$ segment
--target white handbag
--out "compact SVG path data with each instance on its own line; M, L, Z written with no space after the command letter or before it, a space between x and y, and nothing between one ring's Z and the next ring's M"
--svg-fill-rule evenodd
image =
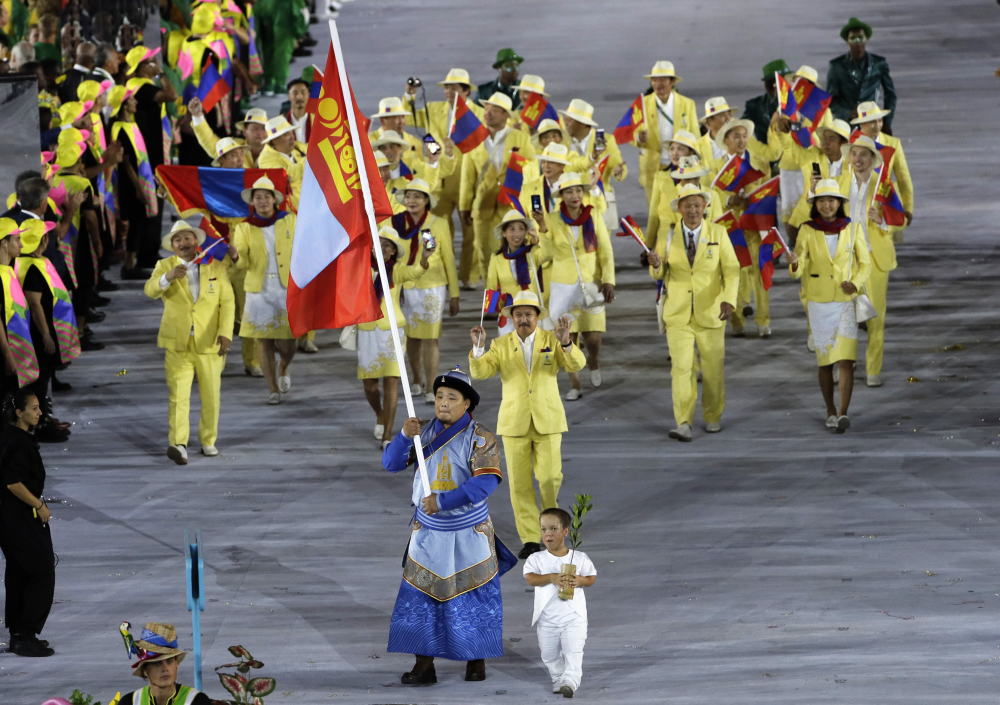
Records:
M862 292L857 295L854 300L856 320L859 324L877 317L877 311L867 294L867 287L863 284ZM856 238L856 229L852 234L852 240L850 254L850 261L848 273L852 272L853 266L854 249Z
M357 326L355 325L343 327L339 340L341 347L347 350L357 350L358 345L357 341L358 337Z
M599 314L604 311L605 299L597 284L593 282L584 282L582 276L582 271L579 264L571 231L566 233L570 244L570 248L578 274L578 281L581 287L584 299L584 308L587 313L593 315Z

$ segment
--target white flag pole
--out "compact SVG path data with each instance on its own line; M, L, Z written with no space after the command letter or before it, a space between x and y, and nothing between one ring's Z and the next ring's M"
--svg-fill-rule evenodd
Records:
M457 102L459 98L459 93L456 91L449 123L448 131L446 136L449 140L453 131L456 117L457 109Z
M391 293L388 289L388 277L378 235L378 229L374 214L373 202L365 164L361 151L362 139L367 139L367 135L359 136L352 97L349 88L343 55L335 20L329 20L331 39L338 67L339 78L345 103L344 107L348 120L355 150L356 160L367 217L372 236L380 279L383 283L384 299L389 320L408 416L416 418L395 312L395 307ZM421 440L419 434L414 437L414 443L424 495L429 497L431 490Z

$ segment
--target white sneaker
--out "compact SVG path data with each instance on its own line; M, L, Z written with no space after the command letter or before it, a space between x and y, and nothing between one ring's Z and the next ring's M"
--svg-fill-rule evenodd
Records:
M553 684L553 688L552 692L555 694L560 694L561 692L562 683L560 682L554 682Z
M260 366L255 366L251 368L246 368L246 373L248 376L255 377L259 378L265 376Z
M826 420L825 424L826 428L834 429L837 428L838 417L835 415L830 415Z
M602 377L600 369L591 370L590 377L591 386L597 388L601 386L602 382Z
M573 401L577 400L583 396L581 390L575 388L571 388L565 396L566 401Z
M692 439L690 424L684 423L679 425L676 429L671 430L668 434L670 438L684 442L690 442Z
M866 380L866 385L869 387L881 387L882 383L880 379L880 375L869 375Z
M811 352L815 352L815 344L814 339L812 334L809 334L807 341L807 349Z
M717 433L721 432L722 428L720 423L716 422L712 423L708 423L705 429L707 433Z
M424 395L426 405L427 404L434 404L436 398L434 393L429 392Z
M267 405L276 405L281 403L281 398L280 393L275 392L269 394L267 401Z
M202 455L209 457L214 457L219 455L219 452L215 446L202 446L201 451Z
M423 389L423 385L416 383L412 383L410 391L413 396L419 396L424 393Z
M374 428L374 436L376 440L381 440L384 434L385 429L383 424L377 423Z
M186 465L188 462L188 456L186 446L177 444L169 446L167 453L168 458L172 460L179 465Z
M291 384L291 380L289 374L284 376L279 376L277 380L278 388L281 393L286 393L290 390Z
M390 445L391 441L385 440L387 441L382 441L381 446L381 450L383 450L383 451Z
M769 338L771 335L771 330L769 326L764 326L759 328L759 338Z

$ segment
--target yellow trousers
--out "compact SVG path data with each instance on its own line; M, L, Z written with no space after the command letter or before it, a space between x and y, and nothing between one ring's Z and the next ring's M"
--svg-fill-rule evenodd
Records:
M878 314L876 317L867 321L867 330L868 340L866 354L866 373L869 376L881 374L883 359L885 319L887 306L887 292L889 273L883 271L873 262L870 276L866 283L865 289Z
M734 326L742 328L745 324L745 318L742 313L743 305L750 303L751 292L755 300L755 308L754 319L758 327L764 327L770 325L769 306L769 292L764 289L759 267L759 252L761 241L759 234L755 231L744 231L752 263L750 267L742 267L740 271L739 288L735 309L731 319Z
M507 478L517 531L522 543L540 543L540 512L532 479L532 471L537 480L543 508L558 507L558 493L562 483L561 460L561 433L549 434L539 434L531 422L528 433L523 436L502 436L507 469Z
M240 328L240 321L245 305L245 291L244 286L245 276L245 272L240 272L231 276L231 283L233 288L235 300L235 312L236 318L234 330L238 331ZM252 369L260 366L259 356L257 350L257 346L254 340L251 339L241 340L241 349L243 362L246 369Z
M708 423L718 423L721 419L725 404L724 362L725 350L725 327L705 328L692 319L687 325L668 325L666 334L671 362L671 384L675 420L678 425L685 423L692 424L696 408L698 385L696 376L695 351L696 343L701 360L702 384L703 396L702 401L703 419Z
M201 407L198 435L201 446L214 446L217 438L220 407L221 375L225 365L225 358L216 353L200 354L194 351L192 341L187 351L182 352L166 349L165 354L165 368L169 402L168 407L169 445L187 445L190 431L189 421L191 388L195 375L197 375Z

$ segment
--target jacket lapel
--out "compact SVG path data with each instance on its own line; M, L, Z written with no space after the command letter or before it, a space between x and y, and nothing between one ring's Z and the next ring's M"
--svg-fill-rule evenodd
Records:
M523 343L515 331L513 334L513 343L514 355L517 360L517 362L527 373L527 367L524 360L523 349Z

